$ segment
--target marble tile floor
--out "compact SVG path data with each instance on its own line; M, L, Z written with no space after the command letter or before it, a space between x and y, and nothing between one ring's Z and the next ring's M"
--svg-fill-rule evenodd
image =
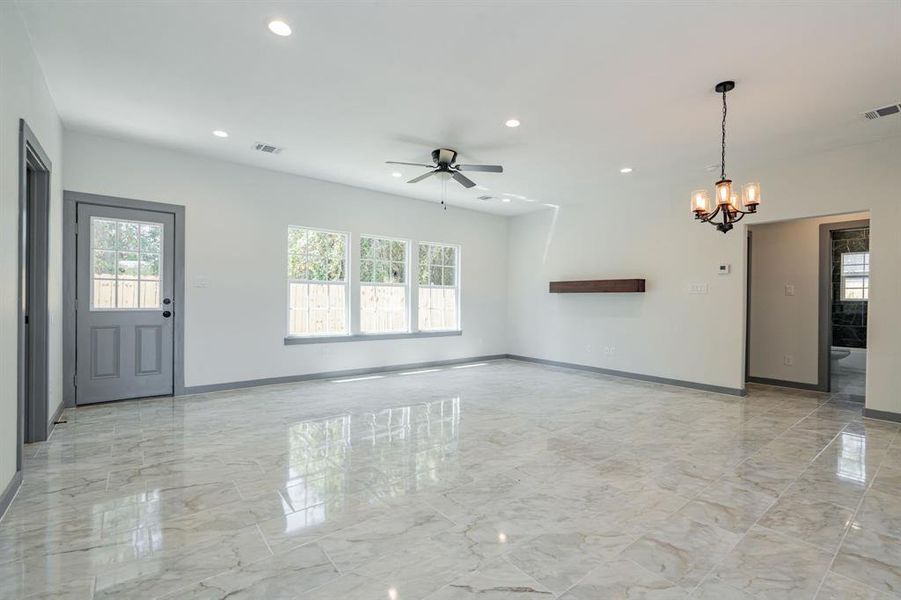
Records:
M865 397L866 381L866 373L860 370L856 370L840 367L837 371L832 371L831 389L836 392L851 395L861 399Z
M0 524L0 598L322 599L377 600L697 598L714 599L884 599L901 596L901 443L898 425L861 418L861 405L835 396L757 386L740 398L504 360L364 378L282 385L185 397L125 402L68 410L48 442L27 447L24 485Z

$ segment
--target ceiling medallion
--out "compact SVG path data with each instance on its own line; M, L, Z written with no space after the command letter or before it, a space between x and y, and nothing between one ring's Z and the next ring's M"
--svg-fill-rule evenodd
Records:
M716 85L715 91L722 94L723 107L722 112L721 177L715 184L715 206L711 210L708 190L697 190L692 193L691 200L691 209L698 221L709 223L725 234L733 228L733 224L742 219L744 215L756 213L760 200L760 183L748 183L742 186L741 196L733 189L731 180L726 178L725 168L726 128L725 130L727 110L726 94L735 87L735 81L725 81ZM721 219L717 222L718 215Z

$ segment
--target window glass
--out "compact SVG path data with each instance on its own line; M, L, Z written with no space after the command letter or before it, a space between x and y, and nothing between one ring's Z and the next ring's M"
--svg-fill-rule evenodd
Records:
M362 333L390 333L409 331L407 300L408 278L407 280L408 242L401 240L363 236L360 245L360 326Z
M288 229L288 286L289 290L288 305L288 334L294 336L340 335L349 333L347 303L348 295L347 262L348 236L344 233L293 227Z
M95 217L91 217L91 255L92 263L91 310L146 309L161 308L162 248L163 224L150 223Z
M869 252L850 252L841 254L841 300L846 301L861 301L868 300L869 290Z
M459 246L420 243L418 255L419 274L418 315L419 327L421 331L451 330L459 329Z

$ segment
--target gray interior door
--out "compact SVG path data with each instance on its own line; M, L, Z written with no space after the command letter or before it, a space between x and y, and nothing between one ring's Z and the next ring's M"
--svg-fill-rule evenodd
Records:
M173 394L174 290L174 214L79 203L77 210L76 329L76 405L150 396Z

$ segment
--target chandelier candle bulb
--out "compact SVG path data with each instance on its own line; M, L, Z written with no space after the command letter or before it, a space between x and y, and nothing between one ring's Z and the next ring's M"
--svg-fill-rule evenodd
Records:
M717 205L726 205L731 203L732 191L731 180L724 179L716 183L715 187L716 189Z
M696 215L708 212L709 208L709 196L707 190L697 190L692 193L691 209Z
M745 184L742 189L742 200L745 207L755 207L760 204L760 184L756 182Z
M737 191L732 191L731 195L730 204L730 210L735 211L740 211L742 207L739 195Z

